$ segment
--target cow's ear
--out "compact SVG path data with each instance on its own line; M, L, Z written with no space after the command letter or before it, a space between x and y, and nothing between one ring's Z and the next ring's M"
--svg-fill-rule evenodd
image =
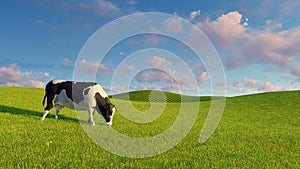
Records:
M110 103L109 98L107 97L105 97L105 100L107 104Z

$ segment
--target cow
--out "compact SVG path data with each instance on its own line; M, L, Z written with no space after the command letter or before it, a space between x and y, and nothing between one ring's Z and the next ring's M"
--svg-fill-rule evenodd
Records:
M50 110L54 107L55 109L55 118L58 118L58 113L63 107L67 107L71 109L82 110L88 110L88 122L93 125L95 125L93 118L94 113L95 109L103 119L105 124L108 126L112 125L113 116L115 112L115 106L110 101L107 94L99 84L92 82L78 82L62 80L53 80L48 82L45 88L45 94L43 100L43 107L47 98L47 104L44 110L42 120L43 122Z

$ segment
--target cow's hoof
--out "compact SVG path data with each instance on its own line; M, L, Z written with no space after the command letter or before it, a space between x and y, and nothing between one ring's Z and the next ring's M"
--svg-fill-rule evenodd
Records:
M89 120L88 119L88 123L91 125L95 126L95 122L93 122Z

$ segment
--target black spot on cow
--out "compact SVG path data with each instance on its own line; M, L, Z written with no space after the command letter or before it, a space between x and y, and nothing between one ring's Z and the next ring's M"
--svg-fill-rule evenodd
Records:
M90 88L86 88L85 90L84 88L84 95L88 95L88 94L90 90Z

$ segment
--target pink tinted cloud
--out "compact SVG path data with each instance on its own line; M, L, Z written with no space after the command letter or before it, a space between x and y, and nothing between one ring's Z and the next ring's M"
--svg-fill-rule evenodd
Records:
M6 66L0 68L0 84L13 83L20 81L29 77L32 73L33 72L24 72L20 71L20 67L15 63L14 64L10 64L8 67L4 67Z
M267 20L265 27L258 29L249 27L248 22L248 18L243 19L243 17L241 13L237 11L233 11L222 15L215 20L198 21L197 25L209 38L216 47L220 50L219 53L225 53L225 64L227 69L232 69L246 66L257 63L264 63L273 64L279 66L288 66L295 58L300 56L300 50L299 46L300 42L300 26L284 30L277 31L283 26L278 21Z
M146 61L149 65L155 68L165 70L171 69L172 65L172 62L162 57L157 56L153 56L152 58Z
M256 62L260 63L264 62L271 63L282 66L282 65L286 65L292 61L291 53L287 50L289 47L289 42L287 38L284 36L290 36L285 32L281 32L277 33L266 31L262 31L258 32L255 32L252 36L252 37L248 39L248 42L249 46L243 50L243 57L249 62Z
M243 80L243 84L247 87L257 87L257 80L252 79L248 78L244 78Z
M175 83L177 83L181 85L186 85L189 80L189 77L187 76L178 75L178 73L176 71L173 67L173 63L170 61L162 57L157 56L153 56L152 58L146 61L146 63L150 65L153 69L149 70L150 71L145 71L137 75L137 76L136 80L141 83L144 82L148 82L152 83L157 82L162 82L170 84Z
M192 11L190 14L190 16L189 20L191 21L195 19L196 17L200 15L200 10L196 11Z
M121 66L120 64L119 71L123 72L127 73L126 72L134 70L135 68L133 65L123 64Z
M299 57L300 57L300 50L299 46L300 42L300 26L289 30L288 31L287 36L286 40L287 38L287 49L285 50L289 51L289 53L293 54Z
M271 91L279 91L283 89L281 86L274 85L270 82L265 82L265 83L259 86L258 89L260 91L268 91L266 92Z
M245 93L250 93L265 92L284 91L296 90L300 90L300 86L282 86L275 84L271 83L273 82L267 82L261 83L260 84L258 80L247 78L245 78L241 81L234 81L232 85L228 85L226 90L227 90L228 93L232 92Z
M291 69L291 73L297 77L299 81L300 79L300 66L296 66Z
M45 77L50 77L50 76L49 72L45 72L41 74Z
M218 45L221 46L226 46L230 45L241 38L246 35L246 30L245 26L242 25L242 13L241 15L238 11L234 11L226 14L223 14L214 21L207 20L204 22L198 22L197 25L210 39L213 43Z
M273 91L279 91L283 89L281 86L275 85L270 82L266 82L262 84L260 84L259 85L258 80L248 78L244 78L243 81L245 87L249 87L258 91L264 91L262 92Z
M45 83L38 80L34 77L32 72L23 72L21 71L19 66L15 63L14 64L10 64L7 68L6 66L0 68L0 84L2 84L8 86L23 86L32 87L43 88L45 85ZM48 73L46 74L44 74L44 76L49 75Z
M141 83L150 82L148 83L160 82L171 83L175 82L175 81L171 75L167 74L167 73L157 69L152 69L149 71L143 72L138 74L136 78L137 81Z
M196 75L196 79L199 84L201 84L210 79L209 78L209 77L207 72L201 72L197 77Z
M32 79L30 79L28 83L27 82L26 86L40 88L44 88L45 87L45 83L38 80Z

